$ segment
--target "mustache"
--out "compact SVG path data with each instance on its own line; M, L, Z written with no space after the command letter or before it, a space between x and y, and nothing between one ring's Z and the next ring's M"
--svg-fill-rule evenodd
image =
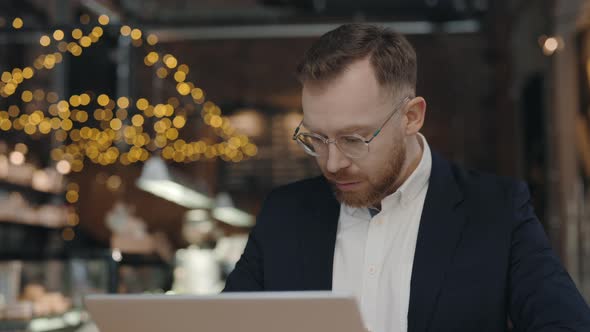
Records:
M343 173L337 173L339 174L329 175L324 175L327 180L332 183L338 183L357 182L361 180L355 178L357 177L349 174Z

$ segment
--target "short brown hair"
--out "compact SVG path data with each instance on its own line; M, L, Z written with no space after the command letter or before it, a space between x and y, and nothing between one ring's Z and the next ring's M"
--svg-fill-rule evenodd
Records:
M344 72L348 66L359 60L369 57L378 82L383 87L389 87L395 89L410 89L412 93L416 90L417 63L415 50L404 36L389 29L369 24L345 24L321 36L306 52L296 71L299 80L303 85L307 82L324 82L332 80Z

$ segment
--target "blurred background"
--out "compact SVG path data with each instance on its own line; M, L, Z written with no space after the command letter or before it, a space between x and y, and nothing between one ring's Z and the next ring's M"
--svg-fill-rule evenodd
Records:
M317 37L345 22L371 22L388 26L406 35L417 50L419 67L418 94L425 97L429 105L424 133L433 149L464 166L524 179L530 184L536 211L554 247L586 299L590 299L590 34L590 2L579 0L260 0L19 0L0 3L0 331L83 331L89 319L83 308L82 297L89 293L144 293L205 294L218 292L241 252L265 196L273 187L319 174L315 164L290 139L301 118L300 88L293 72L300 57Z

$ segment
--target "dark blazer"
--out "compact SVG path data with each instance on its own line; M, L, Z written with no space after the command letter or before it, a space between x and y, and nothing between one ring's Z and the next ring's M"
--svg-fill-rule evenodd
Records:
M516 331L590 331L590 310L552 249L530 203L530 196L526 184L505 178L464 170L433 153L432 171L420 223L412 273L408 321L408 332L439 331L506 331L510 319ZM224 291L261 291L332 290L333 259L339 212L339 205L324 178L320 177L284 186L275 190L267 197L243 254L232 273L228 277Z

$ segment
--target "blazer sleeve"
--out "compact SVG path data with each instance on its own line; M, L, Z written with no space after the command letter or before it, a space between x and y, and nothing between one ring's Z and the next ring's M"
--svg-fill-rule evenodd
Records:
M260 291L264 290L264 245L266 234L268 231L268 224L273 218L273 210L276 210L274 195L271 193L263 203L261 211L258 216L256 224L251 231L244 251L237 263L234 269L227 278L225 286L222 292L233 292Z
M509 276L509 312L516 331L537 331L541 332L558 331L590 331L590 310L577 288L551 247L543 229L534 212L530 200L530 196L526 183L518 182L513 191L514 219L512 230Z

